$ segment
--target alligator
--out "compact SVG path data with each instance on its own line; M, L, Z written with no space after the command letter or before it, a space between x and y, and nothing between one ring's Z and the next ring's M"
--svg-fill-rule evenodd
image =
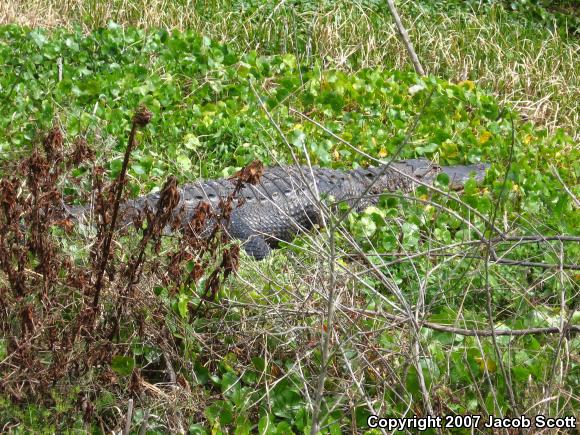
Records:
M437 165L422 159L410 159L392 162L375 167L361 168L345 171L320 167L298 166L274 166L265 168L256 184L242 183L233 178L194 182L179 187L179 202L175 210L180 213L180 221L185 225L192 220L200 204L205 202L217 214L227 197L236 196L225 228L231 238L240 240L245 251L257 260L263 260L282 241L290 242L296 234L321 223L321 199L327 198L332 204L345 203L359 211L376 202L381 193L388 191L410 192L418 185L431 185L439 173L446 173L449 177L451 190L460 190L468 179L483 180L488 164L461 165L447 167ZM157 192L126 201L121 206L121 223L126 225L133 221L135 216L146 209L155 210L161 194ZM89 209L81 206L68 210L77 219ZM207 225L198 236L205 237L209 232Z

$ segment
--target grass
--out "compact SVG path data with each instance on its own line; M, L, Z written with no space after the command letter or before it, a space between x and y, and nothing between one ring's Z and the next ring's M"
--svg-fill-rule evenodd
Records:
M232 1L221 0L214 2L141 0L77 1L7 0L0 5L0 22L47 28L80 26L86 32L106 25L110 21L147 28L191 29L219 41L226 41L241 53L256 49L264 53L292 53L310 64L319 59L327 66L355 70L366 67L410 69L407 54L398 39L388 11L380 3L340 1L314 3L307 1L286 2ZM525 16L510 13L500 6L487 7L477 11L464 7L437 8L428 3L423 4L407 1L400 4L402 15L426 72L453 81L472 80L482 87L495 93L501 102L515 106L522 115L552 130L562 127L578 140L580 120L580 46L578 37L570 35L566 27L552 29Z

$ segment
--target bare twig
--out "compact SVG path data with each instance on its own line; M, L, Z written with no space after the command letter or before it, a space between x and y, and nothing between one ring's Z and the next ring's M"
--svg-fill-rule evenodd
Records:
M510 402L512 409L516 416L519 416L511 379L511 373L506 370L503 360L501 351L497 342L494 324L492 303L494 290L490 284L489 273L489 264L491 259L496 260L497 258L493 249L490 237L487 243L486 242L484 269L486 296L486 309L491 335L493 346L496 354L498 365L504 379ZM504 196L506 184L513 159L515 144L515 128L513 120L513 115L510 114L511 128L511 141L509 151L508 162L505 171L501 190L496 203L492 211L492 215L487 226L488 232L492 231L496 218ZM484 365L486 370L488 366Z
M514 266L530 267L534 267L548 269L557 269L576 270L580 270L580 264L554 264L538 262L523 261L503 259L494 259L489 262L496 264L500 264Z
M171 360L169 354L165 351L164 356L164 357L166 368L168 374L170 379L170 383L174 386L176 385L177 379L175 371L172 364L171 365Z
M526 241L535 242L558 241L563 241L580 242L580 237L564 235L547 236L541 235L534 235L530 236L508 236L497 238L492 239L492 242L499 243L505 241L512 241L519 242Z
M58 57L56 61L57 65L58 75L58 82L61 82L63 79L63 59L62 57Z
M149 415L150 415L150 409L148 408L144 410L143 418L139 431L138 435L145 435L147 431Z
M334 224L328 231L330 248L328 257L329 265L329 287L327 303L326 325L322 324L322 332L323 336L322 347L322 359L313 407L311 435L316 435L320 429L320 412L321 404L324 392L324 382L325 382L330 351L330 344L334 328L333 324L335 307L335 269L336 253Z
M135 401L131 398L128 402L127 411L123 433L123 435L127 435L130 433L132 418L134 402Z
M550 165L550 168L552 173L558 180L560 182L564 189L572 199L577 208L580 207L580 201L569 188L566 184L562 179L556 168L552 165Z
M467 329L426 321L420 323L420 326L440 332L446 332L466 336L472 336L489 337L494 334L497 336L519 336L549 334L560 334L563 330L558 327L528 328L526 329L494 329L494 331L487 329ZM411 319L389 313L372 311L372 310L355 309L341 305L339 309L361 315L366 315L374 317L383 317L397 322L406 323L411 321ZM580 325L570 325L568 322L564 332L575 333L580 333ZM574 311L572 310L570 318Z
M395 22L402 41L405 46L407 51L411 58L414 68L417 73L421 75L426 75L423 68L414 49L413 45L406 30L401 21L400 17L396 8L394 4L393 0L386 0L391 14Z

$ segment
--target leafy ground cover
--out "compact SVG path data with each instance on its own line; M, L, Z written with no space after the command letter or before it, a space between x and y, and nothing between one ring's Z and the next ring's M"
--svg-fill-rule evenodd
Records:
M454 81L470 80L495 93L500 102L512 105L535 122L554 130L562 127L578 140L579 49L578 38L578 7L574 1L454 1L397 2L426 72ZM198 2L182 0L173 2L132 0L90 2L82 1L7 1L0 4L0 22L48 28L61 27L73 29L78 25L85 33L107 25L109 21L146 28L164 28L196 31L218 41L226 42L241 54L255 49L261 54L294 54L301 63L319 64L348 71L366 67L382 67L392 69L409 69L410 65L405 49L399 42L394 25L383 1L294 1L290 2L234 1Z
M579 246L576 239L580 225L577 206L580 153L570 131L534 126L467 78L456 83L385 68L361 68L349 73L291 53L276 55L239 51L191 31L142 30L114 25L85 34L82 30L31 30L12 25L0 27L0 140L1 176L7 179L11 162L28 154L56 124L64 134L62 148L70 150L80 136L96 151L95 165L102 165L111 179L119 175L134 108L145 103L154 116L138 137L140 145L130 158L128 193L134 195L160 188L171 173L180 181L228 175L257 158L268 164L297 161L336 167L351 167L393 157L427 157L446 164L486 161L492 164L482 188L469 183L462 197L448 191L445 178L438 181L439 193L421 189L414 196L384 195L377 206L349 216L330 237L329 229L305 235L260 265L244 257L236 277L227 281L211 301L201 298L201 284L170 291L156 281L153 271L144 277L140 292L150 298L155 294L167 311L160 325L178 338L168 357L151 337L128 332L116 342L108 364L113 375L105 383L98 367L78 378L65 376L50 389L50 398L16 398L12 389L2 394L1 420L14 430L117 429L124 425L126 400L135 394L134 430L146 419L151 431L308 433L322 364L326 370L321 407L323 432L363 431L370 411L382 415L475 413L501 415L541 411L553 415L578 415L580 374L577 335L549 334L492 337L468 335L464 330L517 330L577 324ZM75 170L59 184L68 202L85 202L94 184L89 166ZM93 234L68 236L56 233L77 265L88 264L82 246L90 244ZM177 378L170 382L162 376L168 360ZM9 362L8 342L0 344L0 360ZM319 344L330 330L329 353L322 352ZM334 299L334 318L326 317L328 301ZM203 301L204 315L188 310ZM32 291L27 301L40 304L41 297ZM115 256L120 262L125 253L117 249ZM4 318L3 325L14 323L14 318ZM14 368L5 363L3 375Z

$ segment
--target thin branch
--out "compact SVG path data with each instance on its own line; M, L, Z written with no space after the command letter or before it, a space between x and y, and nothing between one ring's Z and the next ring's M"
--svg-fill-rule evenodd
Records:
M580 270L580 264L561 264L549 263L535 262L520 260L513 260L496 258L488 261L492 264L499 264L511 266L532 267L547 269ZM415 258L423 256L436 257L452 257L457 254L429 252L426 251L414 254L404 254L396 253L372 254L372 256L380 257L399 256L403 257L392 261L385 263L386 266L390 266L408 261ZM461 257L482 260L487 260L483 257L475 255L466 254ZM350 257L359 257L359 254L351 254ZM438 250L446 249L448 247L443 247L441 248L434 248ZM477 243L484 243L486 242L477 241ZM468 245L467 243L465 244L456 244L459 245Z
M403 43L405 45L406 49L410 56L415 70L420 75L424 76L425 74L424 70L415 51L412 43L406 30L401 21L400 17L396 8L394 4L393 0L387 0L388 7L397 27L399 33Z
M533 267L549 269L555 268L559 269L574 270L580 270L580 264L554 264L537 262L523 261L503 259L495 259L490 261L491 263L507 265L529 267Z
M490 337L495 333L496 336L520 336L546 334L559 334L563 331L558 327L531 328L514 330L502 329L495 329L493 332L490 330L472 329L474 330L453 327L430 322L425 322L421 325L427 328L442 332L447 332L465 336L471 336ZM580 326L571 325L566 329L571 333L580 333Z
M511 373L507 371L503 362L503 356L501 351L497 342L494 323L493 312L493 301L494 289L490 282L489 266L490 262L498 259L492 246L491 237L485 245L485 257L484 268L486 299L486 311L491 334L492 342L500 371L505 381L505 386L507 390L509 399L512 409L516 416L520 416L518 411L512 384ZM515 130L513 117L510 113L511 129L511 140L508 159L500 192L492 212L487 229L491 232L496 220L499 209L500 209L506 188L506 184L513 160L515 144ZM488 366L484 365L486 370Z
M144 412L143 416L142 423L139 430L139 435L145 435L147 431L149 417L150 413L150 409L148 407Z
M322 332L324 336L322 343L322 359L313 409L311 430L310 435L316 435L320 430L320 414L321 404L324 392L324 385L327 373L327 368L329 361L330 349L330 345L332 334L334 328L333 324L335 308L335 272L336 250L334 224L328 231L329 237L330 251L328 256L329 266L329 290L327 303L326 328L322 324Z
M500 243L506 241L513 241L517 242L524 241L540 242L553 241L563 241L580 242L580 237L571 236L565 235L545 236L541 235L533 235L531 236L511 236L501 237L490 239L494 243Z
M550 165L550 168L552 173L558 180L562 185L564 189L572 199L577 207L580 207L580 201L569 188L564 182L561 177L556 168L552 165Z
M124 429L122 433L123 435L127 435L130 433L132 418L134 401L133 399L129 399Z
M559 334L563 332L560 327L546 327L519 329L494 329L494 331L487 329L467 329L444 325L432 322L421 322L420 326L436 331L452 333L459 335L468 336L490 337L494 334L497 336L519 336L549 334ZM371 310L355 309L341 305L340 309L348 312L376 317L383 317L401 323L409 323L412 319L387 313L373 311ZM580 325L571 325L567 323L564 328L564 333L580 333Z

